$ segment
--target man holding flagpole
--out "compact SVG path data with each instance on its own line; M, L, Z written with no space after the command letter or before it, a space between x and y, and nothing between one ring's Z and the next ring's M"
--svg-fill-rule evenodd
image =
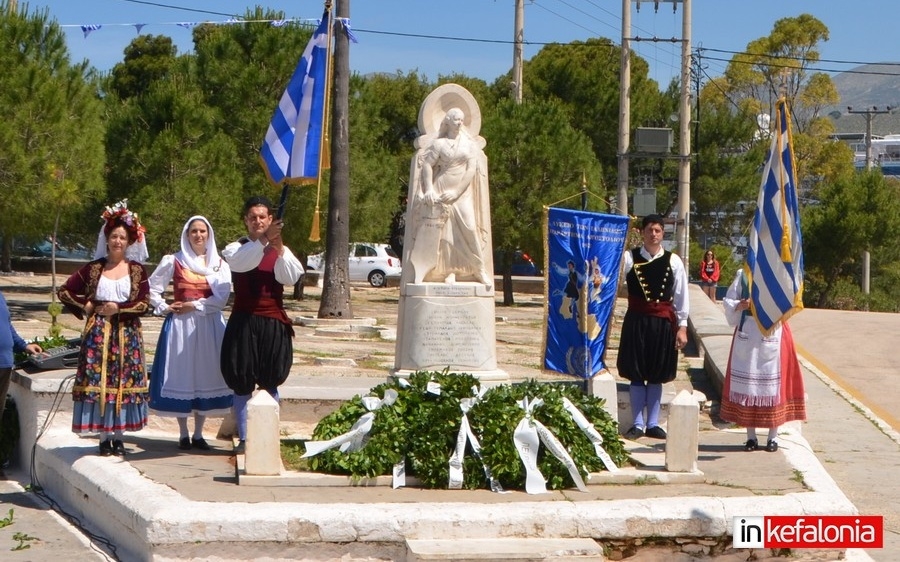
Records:
M273 205L266 197L250 197L244 205L243 216L248 235L228 245L221 254L232 270L232 282L235 296L231 314L227 322L221 350L221 369L225 381L234 392L234 407L239 439L235 452L241 455L244 451L247 427L247 405L256 387L268 392L278 401L278 387L287 379L293 359L292 339L294 335L291 322L286 313L283 302L284 285L294 285L303 273L303 267L282 240L282 221L273 219Z
M290 184L316 183L321 168L331 35L331 3L327 2L324 14L305 49L272 117L260 153L261 164L270 182L283 187L277 212L269 199L258 196L246 200L242 214L248 235L224 248L222 255L231 268L235 298L233 310L226 327L221 360L223 375L230 388L235 391L234 403L239 442L234 451L239 454L244 452L247 428L247 404L257 387L266 391L278 400L278 386L286 380L292 363L292 324L284 309L283 300L284 285L296 285L304 271L302 265L282 241L283 215Z
M786 101L782 99L776 105L776 127L763 176L749 243L747 262L730 287L723 302L728 322L735 328L721 401L720 418L747 428L746 452L759 449L756 427L768 428L766 451L773 452L778 450L777 435L779 427L786 422L806 419L804 384L790 329L786 321L791 315L802 310L803 260L799 211L796 190L789 113Z

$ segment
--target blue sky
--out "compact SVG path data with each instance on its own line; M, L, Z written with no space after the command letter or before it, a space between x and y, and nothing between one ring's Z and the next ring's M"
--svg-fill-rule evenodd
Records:
M351 70L362 73L416 70L434 80L438 75L459 72L492 81L512 66L514 0L350 0L351 24L361 42L351 47ZM830 29L830 40L822 46L822 69L840 72L863 63L900 61L900 41L896 40L900 11L899 0L864 0L846 3L817 0L692 0L692 46L703 47L707 75L720 76L731 54L716 51L743 51L748 42L769 34L776 19L811 13ZM191 51L191 30L178 26L178 22L225 21L229 14L242 15L256 3L245 0L31 0L29 10L46 9L64 28L74 61L86 58L98 69L107 70L122 59L122 51L136 35L135 27L126 24L144 23L143 33L171 35L181 53ZM601 36L620 42L622 0L525 0L525 26L525 59L534 56L544 43L581 40ZM681 37L683 5L679 0L677 12L670 1L662 1L657 12L652 1L642 1L638 12L632 0L632 36L667 38ZM634 49L651 64L651 76L664 88L679 71L680 46L674 42L634 42ZM287 18L318 18L324 4L319 0L258 0L260 5L284 12ZM102 24L85 39L80 24ZM457 38L462 40L402 36L398 34ZM27 4L19 0L20 9Z

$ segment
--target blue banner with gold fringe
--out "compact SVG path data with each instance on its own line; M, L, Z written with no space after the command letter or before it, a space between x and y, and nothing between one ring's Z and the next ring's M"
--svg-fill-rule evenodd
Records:
M610 322L615 306L620 267L629 225L629 217L559 208L544 208L544 215L546 291L545 298L546 306L542 369L589 379L605 368L605 354Z

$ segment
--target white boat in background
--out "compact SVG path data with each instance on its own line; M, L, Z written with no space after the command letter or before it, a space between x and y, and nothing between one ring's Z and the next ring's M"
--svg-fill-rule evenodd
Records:
M900 134L889 134L882 137L871 137L871 151L872 165L880 167L884 175L900 176ZM867 167L867 151L866 142L863 140L851 143L851 147L854 151L854 164L859 170Z

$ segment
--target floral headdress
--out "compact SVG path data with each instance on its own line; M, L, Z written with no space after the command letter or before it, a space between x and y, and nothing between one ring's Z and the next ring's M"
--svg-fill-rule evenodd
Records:
M127 198L110 207L106 207L101 217L102 222L94 255L94 259L106 258L108 252L107 243L106 228L116 224L121 225L131 234L135 236L135 242L128 245L125 255L127 259L139 262L145 262L149 256L145 235L146 229L140 222L138 215L127 208Z
M140 222L138 214L128 209L127 204L127 198L116 203L112 206L107 206L102 215L102 220L108 225L118 222L124 224L128 230L130 230L135 234L137 242L142 242L146 228Z

